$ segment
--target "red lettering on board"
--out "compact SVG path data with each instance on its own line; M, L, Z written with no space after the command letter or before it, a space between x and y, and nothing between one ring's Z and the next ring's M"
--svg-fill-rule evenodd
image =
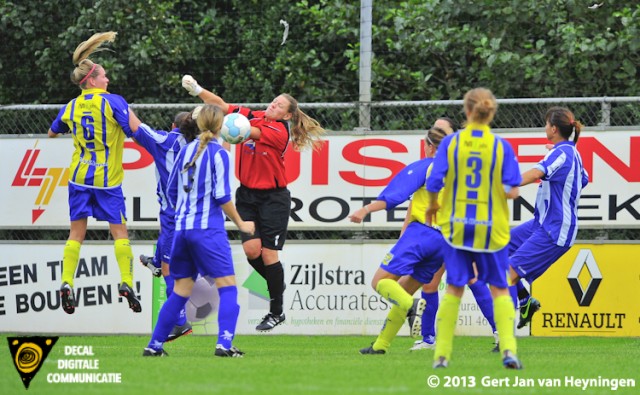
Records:
M407 165L402 162L389 159L378 158L362 155L359 151L366 147L375 146L386 147L393 153L407 153L408 149L401 143L393 140L381 139L367 139L348 143L343 149L343 158L348 162L369 167L378 167L388 169L391 174L387 177L379 179L368 179L360 177L355 171L339 171L340 176L346 181L352 184L356 185L373 187L376 186L383 186L387 185L394 175Z

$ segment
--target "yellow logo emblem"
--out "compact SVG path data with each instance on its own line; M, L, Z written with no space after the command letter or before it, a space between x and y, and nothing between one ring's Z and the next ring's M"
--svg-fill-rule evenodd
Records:
M12 359L26 389L28 389L31 381L35 376L41 367L44 361L58 339L58 337L52 337L32 336L30 337L9 337L7 338Z

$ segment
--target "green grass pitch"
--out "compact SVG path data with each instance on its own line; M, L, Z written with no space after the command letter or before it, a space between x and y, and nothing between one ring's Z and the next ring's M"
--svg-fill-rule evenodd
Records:
M83 394L173 395L181 394L449 394L640 394L640 338L541 338L531 337L518 339L519 355L525 367L520 371L509 371L503 368L498 354L491 353L492 337L455 337L453 357L448 369L435 370L431 367L433 350L409 351L414 339L397 337L387 355L359 355L358 350L369 345L374 337L352 336L296 336L272 335L239 336L233 343L247 354L241 359L212 357L216 337L191 335L165 345L169 358L144 358L140 355L148 340L148 336L61 336L26 391L12 362L5 334L0 342L0 393L5 394ZM121 383L61 384L47 382L48 378L61 373L121 373ZM565 383L566 377L579 379L634 379L635 387L612 390L611 385L583 388ZM98 360L98 369L90 370L59 369L59 361L71 359ZM65 356L65 346L91 346L94 356ZM516 378L534 385L514 387Z

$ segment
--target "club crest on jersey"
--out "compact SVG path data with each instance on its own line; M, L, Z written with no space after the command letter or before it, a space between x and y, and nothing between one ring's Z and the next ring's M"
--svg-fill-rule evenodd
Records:
M251 139L249 139L244 142L243 143L243 148L248 151L255 151L255 141Z

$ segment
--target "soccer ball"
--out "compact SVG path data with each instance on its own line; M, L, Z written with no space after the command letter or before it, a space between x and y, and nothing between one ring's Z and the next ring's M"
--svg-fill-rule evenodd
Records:
M190 322L194 322L203 320L218 310L219 304L219 294L214 282L212 285L208 280L200 276L199 275L195 282L192 293L186 304L186 310L187 320Z
M244 115L237 113L226 114L224 118L221 130L221 136L224 141L231 144L239 144L249 138L251 127L249 120Z

